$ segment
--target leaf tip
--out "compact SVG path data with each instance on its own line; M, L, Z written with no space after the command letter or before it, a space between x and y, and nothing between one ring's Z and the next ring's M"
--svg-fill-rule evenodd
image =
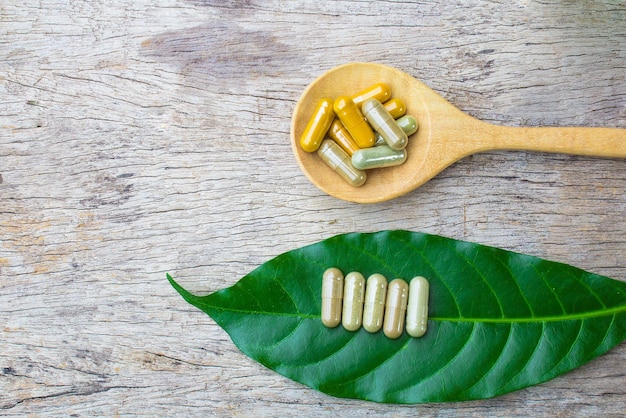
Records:
M192 303L191 301L195 296L182 287L181 285L177 283L169 273L166 273L166 277L170 284L183 298L184 299L190 303Z

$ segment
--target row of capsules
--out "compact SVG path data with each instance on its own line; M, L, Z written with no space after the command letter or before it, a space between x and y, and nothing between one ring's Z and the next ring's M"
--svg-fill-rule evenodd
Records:
M320 99L300 139L301 148L307 152L316 152L327 165L354 187L358 187L364 184L367 177L364 170L399 165L406 161L407 155L405 148L408 143L408 137L417 131L418 126L415 117L405 114L407 106L398 98L391 98L391 89L386 83L377 83L351 97L341 96L334 100L327 98Z
M322 323L331 329L341 324L347 331L357 331L361 326L370 333L376 333L382 328L385 336L391 339L395 339L401 336L405 327L405 315L406 317L406 332L413 337L421 337L427 332L429 288L428 280L420 276L414 277L409 284L402 279L395 279L388 283L386 278L381 274L373 274L366 280L360 272L352 272L344 276L339 268L331 267L324 272L322 282L322 300L321 315Z

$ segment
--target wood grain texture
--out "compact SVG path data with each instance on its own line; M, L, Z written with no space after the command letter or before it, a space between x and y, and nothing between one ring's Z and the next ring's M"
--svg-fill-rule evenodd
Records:
M488 152L463 159L417 190L392 201L370 205L349 204L321 193L300 171L289 147L289 118L304 88L324 71L349 61L378 62L396 67L421 80L467 114L488 122L514 126L593 126L626 128L626 5L622 0L470 1L433 2L359 1L107 1L5 1L0 4L0 343L0 415L127 416L316 416L393 414L397 416L619 416L626 408L626 343L575 371L546 383L487 401L399 406L331 398L283 378L245 357L211 319L185 302L167 285L165 271L194 292L208 293L230 285L261 263L283 252L344 232L401 228L439 234L539 256L626 281L626 168L624 160L523 152Z

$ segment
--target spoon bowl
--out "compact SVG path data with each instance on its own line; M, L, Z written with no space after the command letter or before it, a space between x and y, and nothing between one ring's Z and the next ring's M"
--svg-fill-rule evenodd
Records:
M618 158L626 158L626 130L615 128L560 128L555 127L541 128L506 127L485 123L462 112L426 85L408 74L388 66L372 63L348 63L330 70L316 79L307 87L298 101L294 110L291 125L291 144L294 155L301 169L310 181L327 194L343 200L361 203L372 203L386 201L410 192L425 183L453 163L469 155L489 150L507 149L565 153ZM414 116L419 124L418 132L409 137L406 162L399 166L368 170L366 183L360 187L353 187L344 181L315 154L306 152L299 146L299 140L317 103L320 98L354 94L378 82L389 84L393 97L401 98L406 105L406 114Z

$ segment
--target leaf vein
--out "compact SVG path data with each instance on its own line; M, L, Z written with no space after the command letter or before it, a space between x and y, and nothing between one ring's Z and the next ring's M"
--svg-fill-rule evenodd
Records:
M391 394L395 394L408 389L414 387L427 380L439 375L442 375L444 370L450 366L462 353L468 346L473 337L476 332L476 325L477 324L473 323L471 332L469 336L463 345L453 357L444 364L437 370L433 371L431 374L421 377L421 379L409 385L403 387L399 389L389 392Z
M543 273L537 270L537 268L536 264L533 264L532 266L536 273L541 279L545 284L550 291L554 296L555 299L559 305L563 313L563 314L567 314L567 311L561 301L559 296L558 295L554 290L548 281Z
M515 276L509 265L505 263L499 258L495 257L496 262L500 263L504 268L508 271L511 278L528 308L530 312L532 317L534 317L535 313L533 308L531 304L527 298L525 293L522 289L518 280L515 279Z
M407 338L404 344L398 347L398 349L381 362L361 375L353 377L352 379L342 382L344 386L350 383L355 382L373 373L377 370L382 367L393 359L399 353L405 350L411 339Z
M481 279L487 286L493 295L497 303L500 310L501 317L503 318L505 317L504 313L504 309L500 299L491 284L487 279L485 275L477 268L475 264L467 258L465 254L461 252L454 248L453 251L455 253L466 262L467 265L476 272Z
M399 241L402 242L410 248L423 260L425 264L429 266L436 276L439 282L445 287L453 301L454 301L455 307L460 318L462 318L460 307L458 302L452 290L444 279L442 274L438 272L438 270L429 260L424 254L422 249L418 248L413 242L405 240L399 238L395 238Z
M532 352L528 357L525 363L518 371L518 372L507 381L505 383L501 384L501 388L505 388L515 379L527 369L531 361L538 349L540 345L541 340L545 337L545 323L541 323L541 331L538 335L540 337L536 340L534 348Z
M576 335L569 344L569 348L566 354L562 356L561 360L543 374L543 376L549 376L553 370L557 368L567 359L569 359L569 355L573 350L579 340L579 338L584 328L584 319L579 321L579 326L578 331Z
M287 296L288 296L295 309L297 314L301 314L301 313L297 304L291 295L289 291L285 288L283 284L278 278L278 270L274 270L274 277L273 275L272 280L276 282Z
M469 392L482 381L484 377L490 373L498 364L505 351L511 340L512 330L513 324L509 324L507 339L505 343L503 344L499 354L493 361L492 365L480 376L476 380L474 384L465 390L469 395Z

